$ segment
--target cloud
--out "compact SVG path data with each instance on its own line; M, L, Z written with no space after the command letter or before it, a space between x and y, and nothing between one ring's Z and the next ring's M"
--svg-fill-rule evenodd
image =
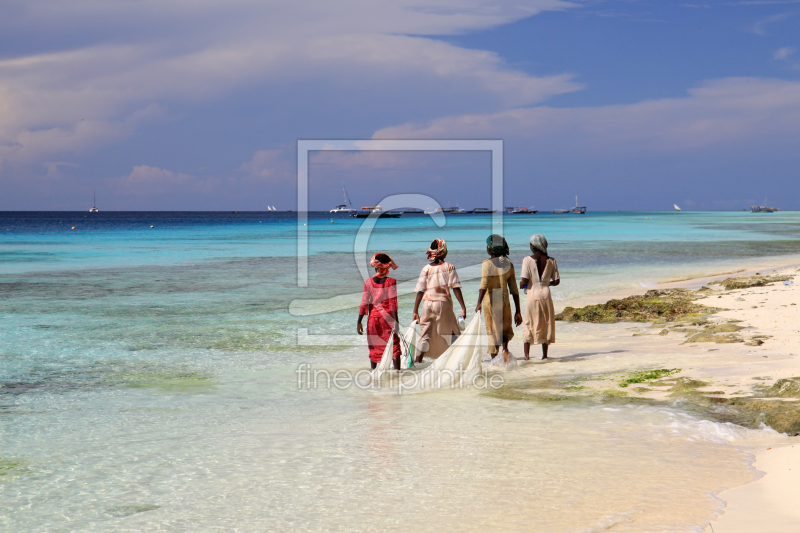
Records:
M773 57L776 60L785 60L794 54L796 50L791 47L782 47L774 52Z
M522 139L540 152L549 150L577 154L589 152L604 155L685 153L711 147L743 144L747 146L793 144L800 134L800 82L751 78L727 78L711 81L688 91L688 97L645 101L627 105L575 108L559 108L541 107L508 110L496 113L447 117L420 124L405 124L380 130L374 134L374 138L491 138Z
M272 150L261 150L256 152L250 161L243 163L238 170L248 173L250 176L263 179L270 181L282 181L291 180L294 174L291 163L282 149L276 149Z
M758 35L766 35L766 28L770 25L779 22L788 18L792 16L792 13L783 13L770 16L760 20L753 24L749 31Z
M146 165L134 166L130 174L126 176L115 178L108 180L117 194L123 196L149 197L184 191L195 195L201 190L208 192L209 186L213 186L213 180L202 180L190 174L178 173L172 171Z
M363 80L365 75L381 79L392 76L447 82L446 91L478 91L486 101L501 106L531 105L554 95L581 89L568 73L537 77L509 68L495 53L461 48L432 38L502 25L548 10L570 9L577 4L558 0L535 0L524 5L512 0L435 0L423 9L416 0L310 0L306 2L235 0L224 2L175 0L124 2L76 0L67 6L60 0L7 0L0 9L0 31L23 44L18 55L0 58L0 159L22 162L51 154L90 150L132 134L142 123L165 117L172 106L216 101L239 89L296 83L330 85L329 80Z

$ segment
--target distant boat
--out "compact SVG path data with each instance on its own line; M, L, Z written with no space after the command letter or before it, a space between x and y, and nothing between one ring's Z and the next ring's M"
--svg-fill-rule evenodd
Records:
M372 215L378 218L398 218L402 216L403 212L391 211L385 211L379 206L366 206L361 208L361 211L351 213L351 217L356 218L367 218Z
M337 206L329 211L331 213L336 213L353 214L357 211L353 208L343 182L342 183L343 193L343 197L344 203Z
M577 194L575 198L576 203L575 207L571 210L572 213L579 214L585 214L587 209L585 206L578 206L578 199Z
M763 206L750 206L750 213L770 213L775 212L781 209L774 207L767 207L767 200L765 197L765 201Z
M416 208L407 208L402 211L405 214L424 214L425 212L424 210Z
M556 209L552 211L555 214L569 214L571 211L567 209Z
M514 209L509 213L512 214L534 214L538 212L538 210L528 209L530 208L528 208L519 207Z
M450 210L450 214L469 214L473 213L473 211L460 208L458 205Z
M89 212L92 213L98 213L99 211L98 207L96 205L96 195L94 189L93 192L93 207L89 209Z
M429 208L424 210L424 214L427 214L432 215L430 214L444 213L444 211L442 207L438 207L434 208Z
M673 204L674 210L675 211L681 211L681 209L677 204Z
M496 212L496 210L492 210L488 208L478 207L480 208L474 208L473 213L476 214L490 214Z

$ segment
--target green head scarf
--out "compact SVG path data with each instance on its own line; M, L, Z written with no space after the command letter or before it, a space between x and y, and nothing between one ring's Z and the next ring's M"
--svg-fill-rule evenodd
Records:
M538 234L531 237L530 242L534 249L539 250L542 254L547 255L548 242L544 235Z
M492 234L486 239L487 249L490 253L497 255L507 256L509 253L509 247L506 241L506 239L501 236L496 234Z

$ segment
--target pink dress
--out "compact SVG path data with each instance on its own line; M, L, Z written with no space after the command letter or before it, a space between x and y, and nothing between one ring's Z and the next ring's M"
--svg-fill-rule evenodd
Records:
M367 336L370 360L374 362L380 362L393 328L388 321L392 319L390 313L396 312L398 308L397 300L396 279L387 277L383 284L376 283L372 277L365 281L359 315L369 315L367 326ZM398 335L394 333L393 357L400 357L401 353L400 342Z

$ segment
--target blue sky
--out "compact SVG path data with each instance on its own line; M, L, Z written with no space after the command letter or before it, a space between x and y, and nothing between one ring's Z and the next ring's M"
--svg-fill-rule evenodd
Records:
M504 139L506 204L550 209L571 204L576 193L593 210L664 209L675 203L695 209L740 209L765 197L786 210L800 207L800 1L685 2L535 0L530 2L467 0L412 1L346 0L339 2L134 0L7 0L0 5L0 209L85 209L95 187L101 209L260 210L269 205L294 209L295 140L327 138L451 138ZM311 208L326 209L338 202L343 179L356 204L370 204L393 192L429 193L443 204L484 205L489 165L484 154L312 154Z

